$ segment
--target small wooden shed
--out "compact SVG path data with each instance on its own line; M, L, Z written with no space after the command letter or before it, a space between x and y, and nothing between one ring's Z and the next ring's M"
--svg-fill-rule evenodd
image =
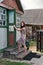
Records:
M43 29L43 9L31 9L29 10L25 10L23 15L22 16L22 20L25 21L26 25L29 27L31 27L30 31L32 28L32 37L35 33L36 34L36 30L40 30ZM35 35L35 36L36 36L37 35Z

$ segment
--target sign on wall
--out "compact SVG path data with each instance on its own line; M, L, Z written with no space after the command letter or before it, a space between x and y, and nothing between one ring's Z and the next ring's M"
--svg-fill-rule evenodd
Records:
M9 26L9 31L14 31L14 27L13 26Z

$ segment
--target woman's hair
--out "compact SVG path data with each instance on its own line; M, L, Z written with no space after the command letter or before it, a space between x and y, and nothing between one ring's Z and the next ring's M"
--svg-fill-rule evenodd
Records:
M26 26L24 21L22 21L20 25L21 27L19 28L22 28ZM23 22L23 27L22 25Z

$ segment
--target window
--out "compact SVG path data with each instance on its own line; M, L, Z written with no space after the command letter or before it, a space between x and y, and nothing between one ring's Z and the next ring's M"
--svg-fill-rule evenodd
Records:
M0 13L1 15L2 11L0 8Z
M5 20L6 18L6 16L5 15L1 15L1 19Z
M19 27L20 27L21 17L21 15L17 13L16 14L16 26Z
M14 23L14 11L9 11L9 23Z
M6 10L0 7L0 26L5 26L6 24L7 18L6 14Z
M3 15L1 15L1 19L3 19Z
M0 19L0 25L2 25L2 21Z
M5 21L3 21L3 25L5 25Z
M3 14L7 13L5 12L7 11L3 10Z

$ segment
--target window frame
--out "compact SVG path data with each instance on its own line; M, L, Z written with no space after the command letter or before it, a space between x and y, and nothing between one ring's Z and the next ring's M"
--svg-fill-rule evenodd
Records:
M16 14L16 27L20 28L18 27L20 27L21 18L21 14L17 13Z
M6 9L0 7L0 21L2 21L2 25L1 23L0 26L5 26L7 25L7 13ZM5 11L5 13L4 15L3 11ZM5 25L3 23L5 20ZM1 11L2 11L2 12L1 12Z

